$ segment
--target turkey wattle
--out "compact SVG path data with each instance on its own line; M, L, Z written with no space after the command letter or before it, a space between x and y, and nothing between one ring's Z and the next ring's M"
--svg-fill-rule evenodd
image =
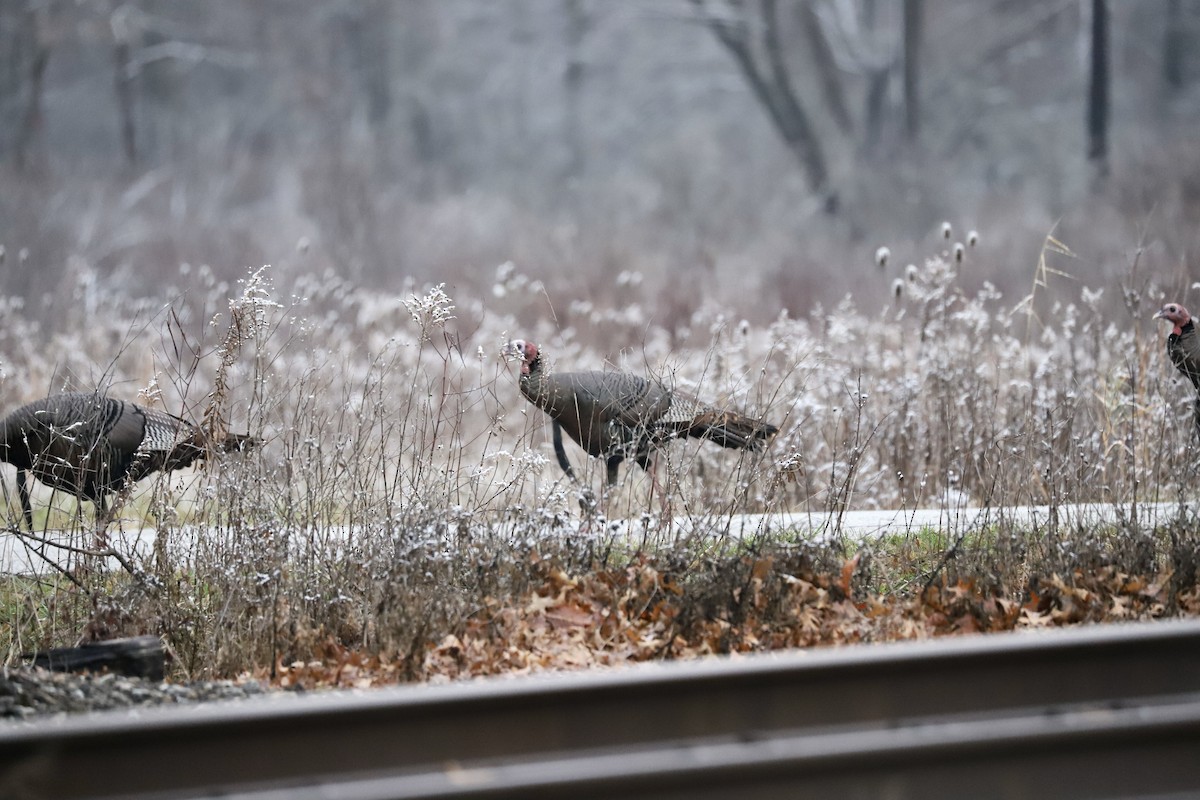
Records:
M669 388L660 383L630 373L593 371L575 372L548 372L536 343L518 339L505 345L504 355L521 358L520 392L552 418L555 454L566 475L575 476L562 444L563 430L589 454L606 460L608 485L616 482L618 465L626 458L632 458L644 469L648 469L650 453L670 439L690 436L713 441L723 447L759 451L779 429L775 426L732 411L716 408L689 394Z
M1167 339L1167 353L1174 366L1190 380L1197 391L1198 396L1193 409L1195 426L1200 433L1200 337L1198 337L1192 317L1185 307L1177 303L1167 303L1154 315L1154 319L1164 319L1173 324L1173 328Z

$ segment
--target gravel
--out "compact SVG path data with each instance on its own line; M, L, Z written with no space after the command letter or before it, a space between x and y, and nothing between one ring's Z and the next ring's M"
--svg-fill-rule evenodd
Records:
M178 684L112 674L64 673L24 667L16 668L0 667L0 720L29 720L57 714L195 703L245 698L265 694L268 690L258 683L223 681Z

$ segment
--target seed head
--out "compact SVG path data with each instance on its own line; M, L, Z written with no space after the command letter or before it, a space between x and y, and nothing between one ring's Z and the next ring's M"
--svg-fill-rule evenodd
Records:
M948 221L944 221L941 226L941 230L943 239L949 240L952 235L952 225Z
M976 230L970 230L967 235L967 243L970 247L974 247L978 244L978 240L979 236Z
M445 284L443 283L431 288L425 297L419 297L414 294L402 303L409 312L413 320L421 326L422 336L426 341L432 328L444 326L447 321L456 318L450 312L455 309L452 300L444 291Z
M894 298L898 299L902 297L904 290L905 283L904 280L898 278L893 281L892 287L892 291Z
M963 260L965 252L965 246L960 242L956 242L953 249L955 263L961 263Z
M875 260L877 265L882 268L886 266L890 257L890 249L885 246L880 246L875 253Z
M907 280L912 281L916 281L919 274L917 266L911 263L907 265L905 273Z

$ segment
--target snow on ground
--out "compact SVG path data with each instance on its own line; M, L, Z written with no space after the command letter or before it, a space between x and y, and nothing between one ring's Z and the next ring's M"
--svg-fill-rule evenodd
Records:
M789 513L675 518L672 533L679 536L699 534L743 538L764 535L781 535L818 540L837 534L858 539L917 534L927 530L955 534L999 524L1032 529L1053 524L1081 528L1117 523L1153 527L1177 517L1182 510L1178 503L1141 503L1134 506L1127 504L1089 504L995 508L948 508L848 511L839 516L826 513ZM85 543L79 531L48 531L35 539L11 533L0 537L0 574L42 574L54 571L51 561L68 570L80 555L63 545L79 548ZM153 527L109 531L111 545L132 564L145 563L151 558L157 533ZM609 535L625 534L634 540L651 534L657 542L670 538L647 519L608 520L603 529ZM173 536L172 550L186 550L195 533ZM349 529L334 529L329 538L349 539ZM121 569L121 563L111 556L108 560L110 568ZM564 528L569 533L578 533L582 528Z

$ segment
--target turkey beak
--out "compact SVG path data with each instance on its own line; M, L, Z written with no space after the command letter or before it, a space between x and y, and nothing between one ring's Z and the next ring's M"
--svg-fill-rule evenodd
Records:
M1165 318L1164 309L1160 308L1154 315L1152 319L1156 320Z

